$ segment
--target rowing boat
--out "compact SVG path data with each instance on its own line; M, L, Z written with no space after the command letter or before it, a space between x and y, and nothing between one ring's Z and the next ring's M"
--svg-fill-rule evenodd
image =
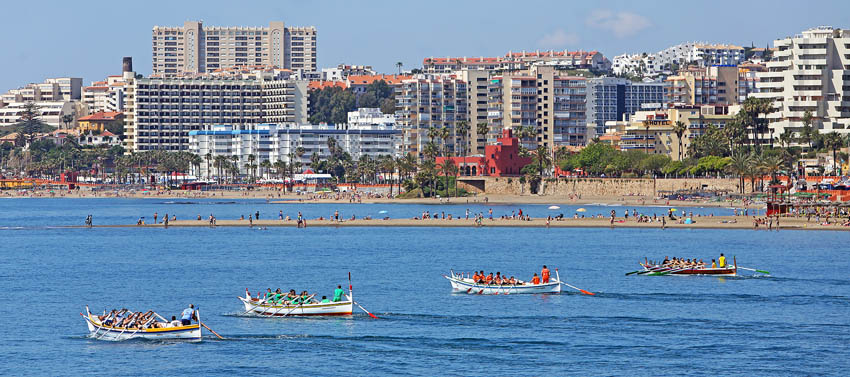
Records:
M520 285L497 285L476 283L471 278L451 272L451 275L443 275L451 284L454 292L463 292L471 294L534 294L557 293L561 293L561 284L558 272L556 269L556 278L547 283L535 284L531 284L526 282Z
M102 324L97 316L90 313L88 306L86 306L86 315L80 313L83 318L86 322L90 333L90 337L99 340L119 341L133 339L177 340L198 341L202 340L202 331L200 327L200 323L198 311L196 309L196 314L198 319L198 323L185 326L168 327L160 328L141 328L131 327L129 328L117 327Z
M336 302L324 303L309 303L294 305L283 303L275 303L252 297L246 288L246 293L245 297L238 297L244 306L246 315L266 317L307 316L328 316L351 315L353 311L353 300L351 292L346 296L346 300Z
M699 267L684 268L667 266L663 266L655 264L650 264L649 262L639 263L644 270L639 273L640 275L657 276L673 275L688 276L709 276L724 277L737 276L737 264L735 259L733 256L733 265L722 268Z

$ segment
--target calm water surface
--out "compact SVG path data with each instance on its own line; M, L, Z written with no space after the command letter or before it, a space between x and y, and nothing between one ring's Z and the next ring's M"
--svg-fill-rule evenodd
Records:
M190 201L87 199L0 199L0 281L5 293L0 300L0 373L19 375L141 374L154 375L306 374L336 375L433 374L478 375L656 375L660 374L753 375L845 375L850 365L850 262L847 232L715 230L486 228L270 228L266 231L246 228L55 228L50 226L79 224L90 213L97 224L124 224L157 211L185 218L215 213L221 220L260 210L262 218L276 218L278 209L289 215L300 210L309 216L330 215L334 209L363 216L385 211L392 217L411 217L425 210L464 213L466 206L310 204L267 204L261 201ZM201 319L227 339L220 341L208 336L199 344L136 341L115 343L90 340L80 313L87 304L94 310L126 307L174 315L191 302L200 308ZM337 284L346 284L348 271L353 275L355 299L383 319L374 321L361 312L350 318L320 319L263 319L242 317L237 295L270 287L331 294ZM578 294L486 296L453 294L442 273L486 269L527 279L544 264L560 267L562 280L599 294L593 297ZM622 276L646 257L677 256L714 259L720 252L737 256L740 265L772 271L772 277L727 278ZM552 213L542 205L521 207L535 217ZM695 213L731 214L730 209L693 209ZM520 207L492 205L496 216ZM589 213L606 212L611 208L585 206ZM571 215L574 208L562 205L561 211ZM470 206L474 212L491 208Z

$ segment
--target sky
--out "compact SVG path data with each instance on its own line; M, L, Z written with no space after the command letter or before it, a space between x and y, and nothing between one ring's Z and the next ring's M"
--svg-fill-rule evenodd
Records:
M794 35L808 28L821 25L850 29L850 1L723 0L703 1L584 1L490 0L348 1L338 0L289 1L148 0L139 2L94 0L82 1L4 1L0 24L3 52L0 62L0 92L52 77L83 77L84 85L120 73L122 56L133 56L135 72L147 75L151 72L151 29L154 25L181 26L186 20L201 20L209 26L268 26L269 21L278 20L292 26L313 26L317 28L318 62L319 68L347 64L371 65L380 72L391 73L397 70L395 63L401 61L406 69L421 67L423 58L453 56L501 56L509 51L564 50L597 50L609 58L624 53L654 52L685 41L699 41L764 47L776 39Z

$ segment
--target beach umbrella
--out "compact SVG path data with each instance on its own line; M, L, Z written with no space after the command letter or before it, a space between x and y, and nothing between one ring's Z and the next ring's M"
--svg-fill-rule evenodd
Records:
M586 209L584 208L580 208L575 211L577 212L586 212Z
M548 207L549 210L555 210L560 209L560 207L555 205L553 205Z

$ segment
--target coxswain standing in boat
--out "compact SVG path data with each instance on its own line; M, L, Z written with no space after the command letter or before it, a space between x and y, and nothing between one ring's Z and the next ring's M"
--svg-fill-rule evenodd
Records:
M550 272L546 265L544 265L541 271L541 279L543 284L545 284L549 283L550 279Z
M718 260L718 264L719 268L726 268L726 258L722 252Z
M340 285L338 285L334 292L333 302L337 302L341 301L344 294L344 292Z
M190 325L192 320L196 319L195 310L193 304L190 304L188 308L184 309L181 315L181 323L185 326L186 326Z

